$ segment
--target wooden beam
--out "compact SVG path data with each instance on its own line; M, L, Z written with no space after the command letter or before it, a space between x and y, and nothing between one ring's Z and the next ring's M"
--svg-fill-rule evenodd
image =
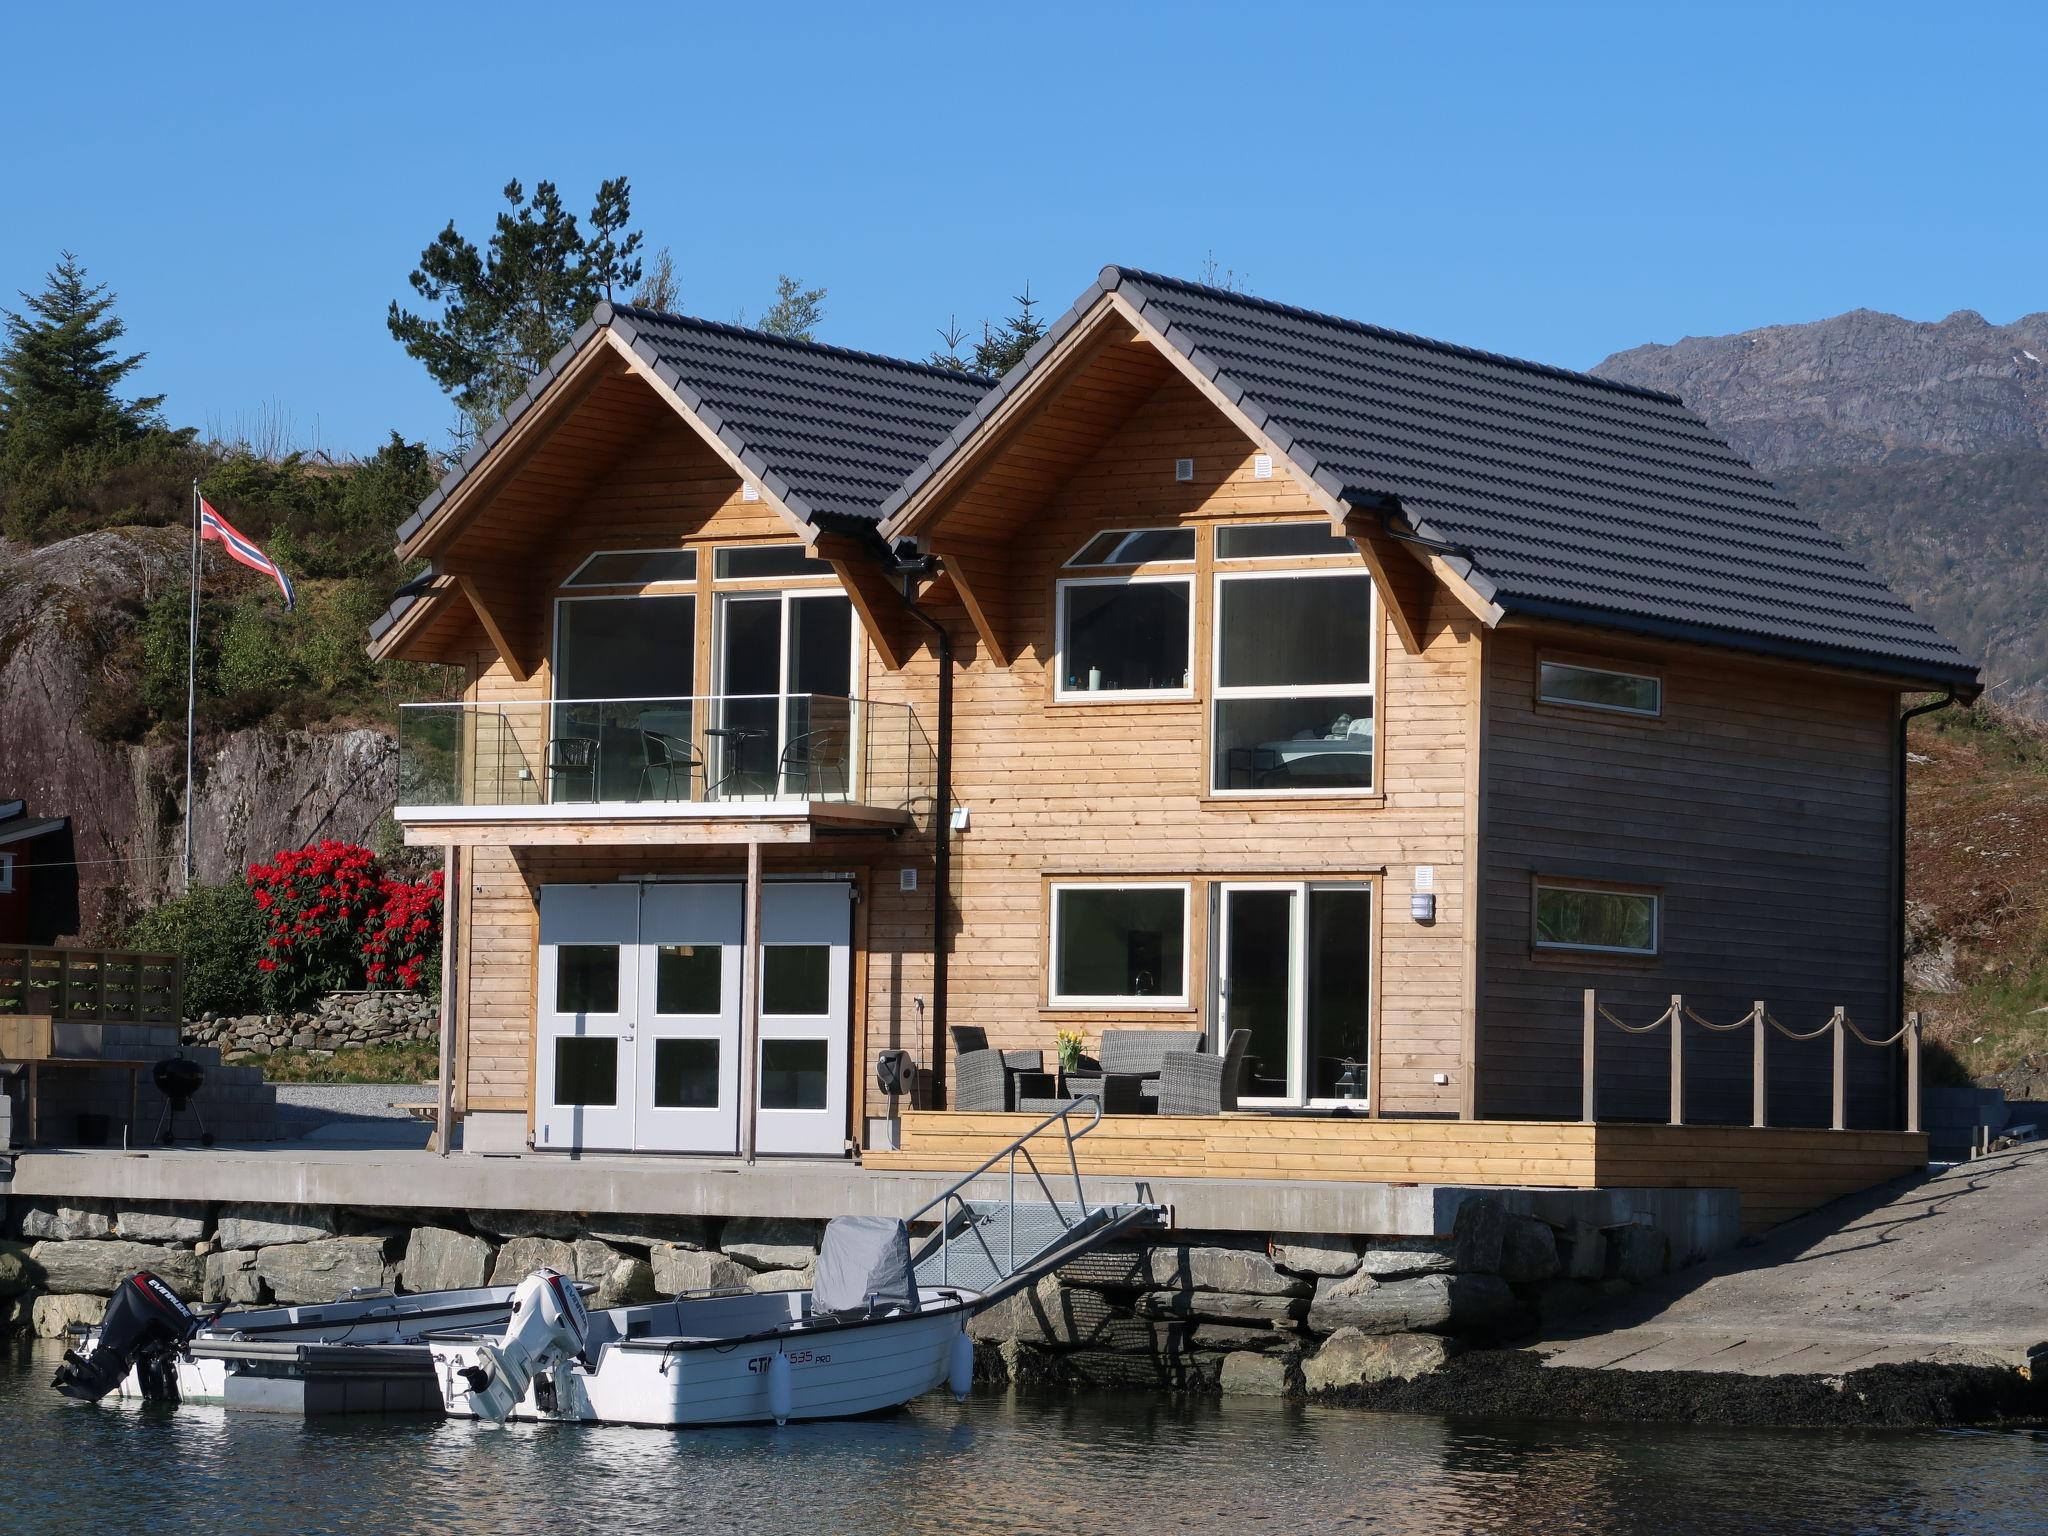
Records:
M934 551L945 564L959 600L966 610L985 649L997 666L1008 667L1015 653L1008 640L1003 621L1007 614L1007 601L998 606L998 595L1004 592L1005 557L980 544L934 542Z
M836 534L818 534L812 548L831 565L887 668L899 672L915 647L899 594L867 545L852 536Z
M406 846L509 848L693 847L710 844L805 844L813 841L814 828L808 820L747 821L712 821L696 818L660 818L605 820L437 820L423 817L402 822ZM814 830L826 833L836 830L828 825Z
M1339 529L1359 550L1386 605L1389 616L1405 649L1412 655L1422 655L1431 597L1430 585L1420 567L1404 557L1397 542L1387 536L1373 515L1351 511L1338 521Z
M455 572L455 581L472 606L490 641L517 682L526 682L538 668L541 659L516 642L514 631L501 622L501 616L523 613L529 606L511 586L499 579L468 572Z

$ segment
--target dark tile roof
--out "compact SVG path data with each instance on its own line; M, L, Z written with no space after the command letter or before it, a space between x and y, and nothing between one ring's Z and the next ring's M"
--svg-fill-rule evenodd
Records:
M1919 681L1975 683L1974 666L1673 396L1112 265L883 506L884 517L899 507L1030 368L1108 292L1119 293L1331 495L1368 510L1387 495L1398 497L1419 533L1466 552L1451 561L1502 610L1875 669Z

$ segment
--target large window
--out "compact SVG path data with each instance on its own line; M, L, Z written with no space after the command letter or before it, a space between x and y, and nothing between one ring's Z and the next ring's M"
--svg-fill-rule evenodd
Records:
M1056 884L1051 890L1052 1001L1053 1005L1110 1007L1187 1005L1186 944L1189 891L1185 884Z
M1660 900L1654 893L1537 881L1534 893L1534 943L1538 949L1586 951L1630 955L1655 955L1660 943Z
M649 778L650 741L689 742L693 732L696 637L696 599L690 594L566 599L558 600L554 666L554 703L545 760L554 801L634 801L656 792L674 794L672 774Z
M1191 696L1192 607L1193 581L1188 577L1132 577L1062 581L1058 588L1059 651L1056 694L1065 699L1107 694L1155 697Z
M591 587L689 582L695 579L697 572L697 553L693 550L656 550L603 551L591 555L563 583L563 587Z
M1634 715L1657 716L1661 711L1661 680L1656 676L1543 659L1539 667L1539 698L1546 703Z
M1374 784L1374 728L1373 650L1375 603L1370 576L1360 571L1302 572L1283 574L1224 574L1217 576L1211 782L1216 793L1357 793Z

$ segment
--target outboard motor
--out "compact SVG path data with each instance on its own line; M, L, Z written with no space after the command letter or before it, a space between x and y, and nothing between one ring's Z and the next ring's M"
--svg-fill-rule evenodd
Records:
M468 1386L473 1410L482 1418L502 1423L525 1397L529 1384L534 1387L537 1404L545 1412L553 1412L557 1395L552 1372L569 1359L578 1357L588 1369L591 1364L584 1354L589 1318L578 1288L555 1269L543 1268L536 1270L515 1290L510 1318L499 1344L478 1346L480 1364L460 1370Z
M138 1371L145 1399L177 1402L176 1359L200 1325L200 1320L166 1282L148 1271L138 1272L121 1285L111 1299L99 1328L97 1344L88 1356L68 1349L51 1385L63 1396L94 1403L117 1389L131 1368Z

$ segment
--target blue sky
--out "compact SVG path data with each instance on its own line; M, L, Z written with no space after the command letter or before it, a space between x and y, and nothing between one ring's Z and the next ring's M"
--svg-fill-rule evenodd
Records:
M8 7L0 23L8 83L0 98L0 294L34 286L63 246L113 286L173 421L233 430L270 404L333 450L369 450L393 427L441 446L454 412L384 330L384 309L443 222L486 235L506 179L554 179L580 213L602 176L630 176L637 224L677 256L685 309L723 319L762 309L781 270L830 289L823 340L922 356L948 317L1001 316L1026 278L1057 314L1107 260L1193 276L1209 251L1265 296L1574 367L1631 345L1877 307L1928 320L1967 306L1999 322L2048 305L2040 120L2032 70L2048 34L2039 7L1197 5L579 7L494 5Z

